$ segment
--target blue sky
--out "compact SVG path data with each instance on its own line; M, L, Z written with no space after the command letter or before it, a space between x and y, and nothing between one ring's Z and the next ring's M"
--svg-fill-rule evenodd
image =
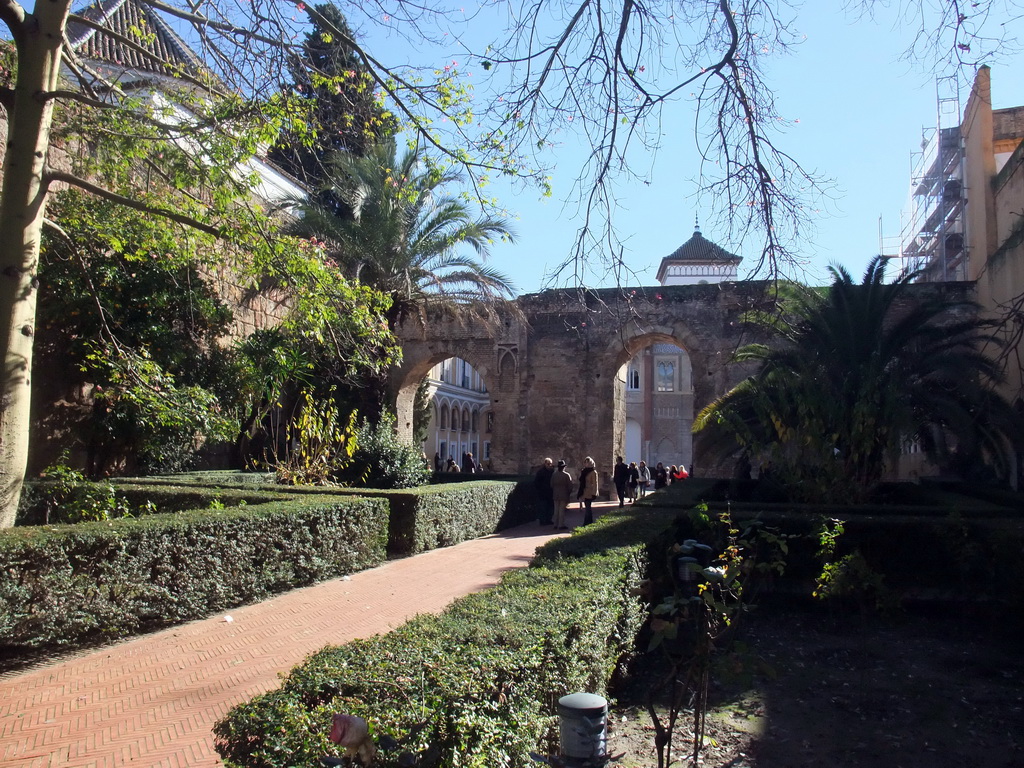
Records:
M834 181L834 198L811 218L815 233L800 245L807 282L827 283L826 267L833 263L842 264L856 277L879 250L879 216L884 236L897 235L909 185L912 152L920 147L923 129L937 124L936 74L899 60L914 31L895 22L894 11L883 9L874 20L844 16L839 2L818 2L799 10L797 28L806 37L792 55L774 62L768 75L780 115L792 121L779 143L807 169ZM691 133L692 117L681 107L675 124L667 124L649 185L638 182L618 189L620 199L627 201L617 212L618 230L627 241L626 262L641 278L641 284L653 286L659 261L691 237L697 215L704 235L753 263L759 251L757 242L735 243L709 223L714 212L694 196L698 166ZM543 288L543 278L569 254L580 222L574 204L563 205L560 197L569 193L580 159L580 152L562 148L557 156L554 198L542 201L533 191L495 189L503 204L516 214L517 243L496 245L490 263L511 278L520 294ZM993 98L996 108L1024 105L1023 58L1014 56L1004 62L991 61ZM589 281L595 287L615 284L611 275ZM961 104L966 103L967 91L962 91Z

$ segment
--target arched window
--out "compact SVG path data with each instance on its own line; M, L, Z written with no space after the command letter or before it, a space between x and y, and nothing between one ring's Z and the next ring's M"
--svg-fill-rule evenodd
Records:
M471 426L471 421L470 414L468 409L464 408L462 412L462 427L464 431L469 431Z
M638 367L633 361L627 366L626 386L627 390L636 391L640 390L640 372Z
M675 391L675 361L663 360L657 363L657 392L671 392Z
M457 407L453 407L451 413L451 429L454 431L459 431L460 427L459 420L459 411Z
M479 431L479 410L474 410L472 413L471 431L475 433Z
M449 423L449 410L447 405L442 405L440 412L439 428L444 430L448 429Z

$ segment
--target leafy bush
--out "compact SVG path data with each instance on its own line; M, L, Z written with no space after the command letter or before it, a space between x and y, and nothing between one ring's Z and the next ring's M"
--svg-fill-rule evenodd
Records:
M214 392L199 385L185 385L151 358L148 350L134 351L123 349L112 351L95 344L87 356L88 368L92 376L99 376L108 383L107 387L97 387L95 397L97 404L94 432L111 444L123 443L131 447L140 468L146 472L175 472L191 466L199 449L206 443L231 440L237 432L237 424L233 416L224 414Z
M304 393L304 404L294 424L295 444L286 457L272 465L279 482L297 485L323 485L334 475L345 469L351 460L356 444L356 438L353 431L356 415L354 410L347 419L342 418L333 398L333 390L329 397L315 401L312 393L307 389Z
M59 462L46 469L42 475L46 482L27 485L19 502L19 508L16 524L22 525L100 521L132 516L133 511L130 505L117 494L112 482L87 482L84 473L65 464L66 453Z
M357 431L356 440L356 450L350 467L343 476L350 481L367 488L396 489L417 487L428 482L432 472L423 459L422 452L417 446L399 440L396 434L394 416L385 413L375 426L364 420Z
M301 499L211 511L193 511L70 526L15 528L0 532L0 629L0 645L11 655L22 649L51 645L70 646L206 616L217 611L266 598L272 593L380 564L384 560L388 514L385 500L311 496Z

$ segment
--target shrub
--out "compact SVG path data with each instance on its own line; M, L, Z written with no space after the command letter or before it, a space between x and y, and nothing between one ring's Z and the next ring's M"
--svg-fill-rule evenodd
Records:
M345 469L352 457L355 446L354 425L357 414L353 411L347 419L342 417L333 400L334 394L333 389L328 398L316 401L308 390L304 394L304 404L294 426L295 444L286 457L272 464L279 482L297 485L323 485L336 473Z
M71 524L88 521L99 521L131 516L133 511L123 498L118 496L112 482L87 482L84 473L65 464L66 453L59 462L47 468L42 475L44 482L27 485L20 499L16 525L63 523Z
M387 506L385 500L313 496L299 500L219 510L196 511L76 525L9 529L0 533L0 612L0 643L8 653L39 646L72 646L206 616L217 611L266 598L272 593L380 564L384 560L387 529Z
M357 432L356 441L357 447L350 467L342 476L350 482L369 488L396 489L417 487L428 482L432 474L431 470L424 461L421 450L412 444L403 442L396 437L394 416L385 413L375 426L364 420Z
M454 485L429 486L388 493L391 509L389 551L393 554L411 554L454 544L528 522L535 518L535 504L523 502L533 498L522 493L524 483L513 483L505 481L476 481Z

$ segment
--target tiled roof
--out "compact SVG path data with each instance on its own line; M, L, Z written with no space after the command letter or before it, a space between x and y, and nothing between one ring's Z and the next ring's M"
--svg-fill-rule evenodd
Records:
M743 258L729 252L703 237L698 228L691 238L670 255L662 261L685 262L739 263Z
M176 71L183 71L196 76L204 70L200 60L178 35L148 6L135 0L99 0L78 11L78 15L100 24L114 32L135 42L145 50L145 54L124 45L121 41L73 20L68 22L67 33L71 46L81 57L101 61L131 70L169 76Z

